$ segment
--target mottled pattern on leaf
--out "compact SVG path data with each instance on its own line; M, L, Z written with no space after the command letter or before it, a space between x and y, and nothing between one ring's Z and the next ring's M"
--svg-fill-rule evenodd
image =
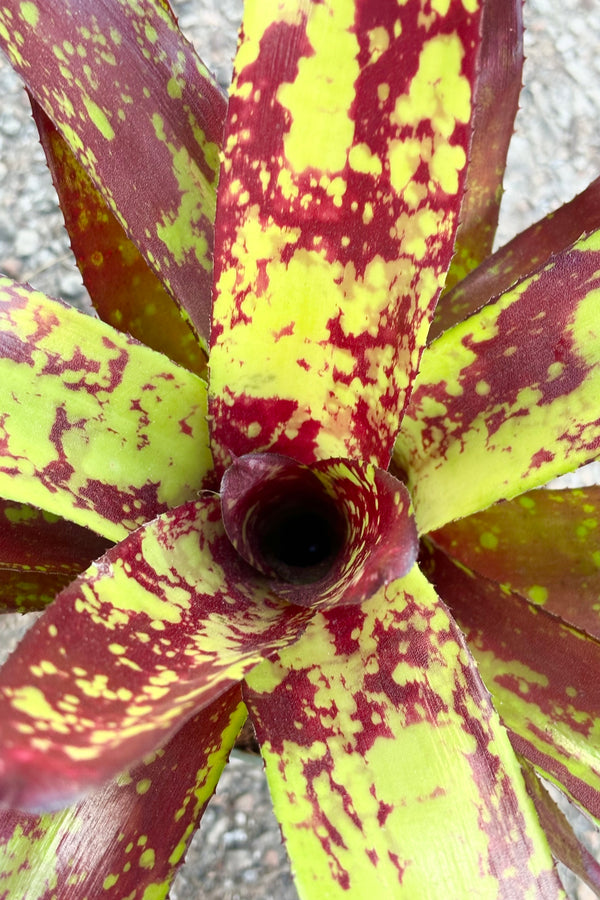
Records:
M428 583L415 566L408 578L398 581L358 608L320 613L296 644L251 672L244 694L266 757L267 775L302 898L368 897L376 884L383 896L440 898L478 896L511 899L517 897L548 898L562 895L544 839L537 822L515 758L459 632Z
M8 499L29 503L88 527L111 540L119 540L132 529L167 509L194 497L211 465L206 418L206 385L201 379L110 327L29 288L0 278L0 494Z
M199 343L199 338L191 322L165 289L163 285L131 240L65 141L36 101L32 99L34 117L59 199L71 245L92 303L100 318L119 330L132 336L198 374L206 374L206 356Z
M211 337L211 376L213 436L220 466L234 456L262 449L283 453L305 463L341 456L366 460L386 469L401 416L423 347L433 309L451 257L467 154L480 11L475 4L449 0L442 12L426 0L401 4L344 0L283 4L265 18L263 3L253 0L246 8L231 97L216 229L216 294Z
M224 96L179 30L174 16L159 0L98 2L94 0L55 0L51 2L3 0L0 4L0 45L46 114L51 118L131 238L177 302L186 310L199 334L207 340L210 317L213 225L220 150L226 105Z
M446 291L459 282L491 253L497 226L502 194L502 182L510 140L512 136L522 82L523 55L522 0L487 0L482 6L481 32L482 36L473 101L473 134L470 147L465 189L460 212L455 252L445 285ZM446 307L446 295L443 294L436 312L437 319L440 310Z
M442 332L478 309L491 299L500 295L521 279L550 260L553 255L563 251L585 234L597 230L600 226L600 177L574 199L527 229L490 256L439 301L428 337L430 342Z
M461 563L508 588L519 593L580 629L600 639L600 486L591 486L586 488L554 490L542 489L529 492L511 501L499 503L482 512L450 524L432 534L436 544Z
M219 498L205 494L202 500L182 506L134 532L66 588L20 643L19 653L9 659L0 672L0 734L3 750L0 766L0 798L7 804L32 808L54 808L71 801L82 791L103 783L165 741L193 712L203 709L265 657L299 637L311 613L279 600L232 549L221 523Z
M423 361L395 449L395 466L406 472L420 531L426 532L484 508L501 499L509 499L597 457L600 446L600 230L576 244L465 321L441 335L423 356Z
M176 869L182 862L189 842L215 786L246 713L237 686L223 695L207 709L187 722L167 744L101 790L91 793L76 806L61 812L39 816L8 810L0 811L0 887L11 900L119 900L164 900Z
M428 573L465 634L481 675L493 698L494 704L510 734L514 748L547 776L556 781L582 806L600 819L600 681L597 676L600 666L600 642L568 626L561 620L517 595L455 563L438 549L431 548L425 565Z

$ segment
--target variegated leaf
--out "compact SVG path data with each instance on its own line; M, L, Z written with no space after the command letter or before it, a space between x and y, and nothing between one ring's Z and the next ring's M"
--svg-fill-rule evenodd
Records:
M554 490L541 489L526 493L513 500L497 504L482 512L445 526L431 535L437 545L466 566L520 594L578 628L600 639L600 486L590 486L585 488Z
M511 498L594 459L600 451L600 230L581 240L475 314L441 335L426 351L396 446L393 460L398 468L406 472L420 532L426 532L484 508L501 499Z
M596 896L600 896L600 864L589 851L577 838L570 822L558 806L526 760L521 757L521 764L527 787L532 798L541 823L547 836L554 857L565 865L589 886Z
M0 672L0 800L8 805L32 809L51 809L70 802L83 792L108 780L163 743L194 712L206 707L266 656L299 637L311 613L280 600L232 548L221 523L219 497L206 493L199 501L186 504L135 531L62 592L26 636Z
M368 897L376 886L382 897L479 898L554 897L562 895L543 836L521 777L519 766L459 632L417 567L408 575L360 606L318 614L301 639L293 646L252 670L243 693L256 725L275 806L303 900Z
M182 305L200 335L207 339L210 317L211 257L216 188L226 100L178 28L174 17L160 0L144 0L143 4L120 0L104 4L93 0L26 0L2 0L0 7L0 45L46 114L51 118L131 238L176 301Z
M481 307L489 300L506 291L519 280L549 261L553 255L563 251L585 234L600 228L600 178L592 182L587 189L571 201L527 229L485 260L461 282L456 285L438 304L428 339L432 340L442 332Z
M516 594L454 562L431 544L425 568L465 634L482 677L509 732L514 748L539 770L569 793L576 802L600 819L600 678L600 642L577 630Z
M9 810L0 811L0 896L18 900L84 900L163 900L215 786L246 713L237 686L224 694L207 709L187 722L167 744L101 790L90 794L77 805L64 811L40 816Z
M278 454L258 453L239 457L226 471L221 484L224 526L234 546L246 561L272 579L271 586L278 596L297 604L315 609L359 603L373 595L384 585L408 573L418 556L418 539L411 511L410 498L404 486L389 474L371 465L348 460L322 460L309 467Z
M40 610L64 587L94 559L102 555L107 548L107 542L90 531L33 507L0 499L0 612Z
M125 335L30 288L0 278L0 495L17 502L31 504L90 528L110 540L119 540L134 527L195 496L212 464L206 420L206 387L204 381Z
M523 45L522 0L488 0L482 3L481 33L482 39L473 99L473 134L471 142L464 195L460 212L455 252L445 285L446 291L460 281L491 253L497 226L502 192L502 181L522 83ZM446 295L443 294L437 312L446 307Z
M24 571L0 567L0 614L17 612L22 613L41 611L52 602L58 592L69 582L69 578L59 574L34 571Z
M94 307L102 319L121 331L129 334L197 374L205 374L206 358L192 324L172 298L131 240L61 135L36 101L32 99L33 114L59 199L73 251Z
M308 464L319 458L354 457L387 468L394 439L452 252L470 137L471 95L479 37L479 5L456 0L433 6L426 0L391 3L380 0L297 0L271 7L269 16L259 0L246 3L230 104L216 231L216 292L211 339L211 385L213 433L220 466L234 456L262 449L282 453Z

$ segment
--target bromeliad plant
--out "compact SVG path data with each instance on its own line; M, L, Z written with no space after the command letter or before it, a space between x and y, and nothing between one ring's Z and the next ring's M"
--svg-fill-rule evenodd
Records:
M1 0L0 41L25 80L77 260L99 317L95 320L8 278L1 281L0 396L1 591L5 609L44 610L0 675L1 896L13 898L163 898L249 710L301 897L365 897L375 885L389 897L552 897L562 895L553 855L599 888L598 866L578 843L537 776L545 775L597 819L600 815L598 553L599 490L531 490L597 456L600 448L600 247L599 184L490 257L521 74L520 0L295 0L246 6L228 104L182 35L166 0Z

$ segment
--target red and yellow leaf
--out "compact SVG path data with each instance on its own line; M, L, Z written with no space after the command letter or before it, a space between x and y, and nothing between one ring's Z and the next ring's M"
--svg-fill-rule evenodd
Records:
M163 511L193 498L212 467L206 419L206 385L201 379L107 325L82 314L31 289L0 278L0 494L10 500L33 505L88 527L110 540L119 540L134 528Z
M0 499L0 612L23 612L42 609L63 588L94 559L102 555L107 550L107 542L89 530L32 507Z
M425 566L440 595L448 605L465 635L482 677L494 700L494 704L510 733L513 746L543 774L553 780L594 816L600 819L600 681L597 674L600 669L600 642L577 630L516 594L454 562L439 549L432 548Z
M442 334L426 351L395 449L394 463L406 473L420 532L426 532L536 487L595 458L600 452L600 241L600 230L581 240L475 314Z
M600 487L592 486L579 489L552 490L542 489L526 493L514 500L497 504L482 512L445 526L431 535L437 545L461 563L525 597L578 628L600 639Z
M94 307L101 318L119 330L132 336L197 374L205 374L206 358L192 324L172 298L124 230L110 208L60 134L38 104L32 99L34 117L59 199L73 251Z
M312 613L278 599L233 549L222 527L219 498L206 493L201 500L181 506L132 533L65 589L32 628L0 672L0 737L3 749L0 765L0 800L7 805L32 809L54 809L109 779L161 744L196 711L205 708L264 658L298 637Z
M428 0L414 0L401 4L373 0L297 1L274 6L266 17L263 2L247 1L231 96L216 228L215 301L211 339L211 384L213 435L220 466L235 456L263 449L281 453L308 464L320 458L357 457L386 469L441 285L451 258L470 138L471 94L479 37L479 7L456 0L432 7Z
M482 37L473 101L473 133L470 147L464 195L460 213L455 252L445 285L445 292L451 288L491 254L497 225L502 194L502 180L522 83L523 43L522 0L488 0L482 3L481 33ZM445 293L440 300L439 307L446 307Z
M436 313L429 334L430 341L445 330L474 312L490 300L500 295L521 279L551 260L552 256L563 251L585 234L595 231L600 227L600 178L592 182L587 189L568 203L527 229L485 260L461 282L442 298L436 309Z
M185 309L198 333L207 339L210 317L212 261L211 256L217 179L226 101L214 81L178 28L174 17L160 0L147 0L142 4L121 0L104 4L93 0L55 0L48 2L5 0L0 8L0 45L42 108L59 130L125 230L176 301Z
M546 834L554 857L565 865L580 878L599 896L600 892L600 864L577 838L570 823L528 763L521 757L521 764L528 791L534 802L539 819Z
M61 900L124 900L161 900L166 897L174 874L181 863L192 835L211 796L246 713L238 686L223 695L201 714L194 717L161 749L102 789L90 794L77 805L64 811L39 816L10 810L0 811L0 895L15 900L47 900L59 896Z
M302 898L368 898L376 884L381 896L443 898L476 896L498 898L562 896L546 844L522 780L519 766L459 632L418 568L359 607L319 613L296 644L252 670L244 694L265 755L267 776Z

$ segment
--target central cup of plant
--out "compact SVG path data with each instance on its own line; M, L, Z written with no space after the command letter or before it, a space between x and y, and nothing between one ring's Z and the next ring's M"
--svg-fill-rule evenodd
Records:
M321 460L309 467L281 454L252 453L237 458L224 474L221 484L221 499L224 525L230 540L243 559L274 582L272 587L282 597L300 605L326 607L360 602L378 587L407 573L416 559L418 542L410 498L404 485L388 473L367 464L338 459Z

